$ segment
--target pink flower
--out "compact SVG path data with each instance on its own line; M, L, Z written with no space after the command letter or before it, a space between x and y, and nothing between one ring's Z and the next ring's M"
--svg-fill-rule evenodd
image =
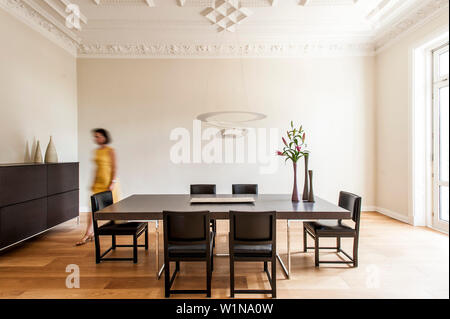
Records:
M282 139L284 144L287 146L288 146L288 145L284 137Z
M276 155L277 154L279 156L283 156L283 153L281 151L277 151Z
M305 140L305 135L307 134L303 133L302 140Z
M298 152L301 152L301 148L302 147L298 146L296 148Z

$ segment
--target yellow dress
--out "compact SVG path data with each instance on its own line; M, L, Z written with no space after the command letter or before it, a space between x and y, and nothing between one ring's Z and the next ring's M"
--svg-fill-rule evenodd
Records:
M93 194L101 192L108 191L110 185L112 181L112 170L113 168L111 154L112 149L109 147L104 147L96 150L95 156L94 160L97 166L96 173L92 189ZM119 201L119 190L118 183L116 182L112 191L113 195L113 201L115 202Z

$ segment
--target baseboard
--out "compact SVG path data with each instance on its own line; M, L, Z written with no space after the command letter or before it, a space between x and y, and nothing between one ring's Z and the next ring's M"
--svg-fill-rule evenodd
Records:
M375 206L363 206L361 209L362 212L377 212L377 207Z
M409 224L413 225L412 224L409 217L399 213L385 208L373 206L373 211L375 211L379 213L387 216L405 223Z
M79 211L80 209L80 213L86 213L90 212L90 207L86 206L80 206Z

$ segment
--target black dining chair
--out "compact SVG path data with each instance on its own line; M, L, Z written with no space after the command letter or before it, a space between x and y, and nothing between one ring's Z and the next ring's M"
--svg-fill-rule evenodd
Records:
M360 226L361 208L361 197L351 193L341 191L339 197L339 206L350 211L354 224L354 228L346 225L342 223L342 220L313 222L303 222L304 240L304 253L309 249L315 249L315 265L317 268L321 264L353 264L354 267L358 267L358 250ZM319 256L320 249L336 249L337 253L341 253L350 260L348 261L320 261ZM354 238L353 249L353 258L341 248L341 238ZM320 247L319 242L319 238L327 238L336 238L337 242L337 247ZM309 235L315 240L315 247L308 247L307 239L307 235Z
M113 204L112 191L106 191L104 192L98 193L91 196L91 203L93 224L95 241L96 261L97 264L103 261L132 261L137 264L138 260L138 247L145 247L145 250L148 250L149 243L148 242L148 223L142 222L130 222L117 224L112 221L110 221L100 227L95 217L96 212L104 208ZM118 247L133 247L133 258L104 258L108 253L116 249ZM112 236L112 246L103 253L101 253L100 240L100 236ZM133 245L120 245L116 244L116 236L133 236ZM138 238L143 234L145 234L145 245L138 245Z
M207 297L211 297L211 285L213 266L213 257L212 234L210 230L210 215L209 211L192 212L175 212L163 211L164 231L164 251L165 273L165 296L169 298L171 294L199 294L206 293ZM178 272L180 271L180 262L198 262L203 260L206 264L206 290L172 290L171 288ZM171 278L170 272L170 262L176 262L175 272Z
M238 294L271 294L272 298L276 298L276 212L272 211L268 212L244 212L230 211L230 226L229 241L230 263L230 282L231 298ZM235 262L258 262L264 262L264 272L266 273L271 286L271 290L239 290L235 289ZM268 270L268 262L271 262L271 276Z
M215 195L216 193L216 185L214 184L191 184L190 187L190 194L193 195ZM213 232L213 245L215 248L215 238L217 230L217 225L216 220L213 219L209 221Z
M207 194L214 195L216 194L216 185L214 184L194 184L190 185L190 194L193 195L203 195Z
M258 194L258 185L256 184L233 184L232 187L232 194L246 194L250 195L254 194L254 195Z

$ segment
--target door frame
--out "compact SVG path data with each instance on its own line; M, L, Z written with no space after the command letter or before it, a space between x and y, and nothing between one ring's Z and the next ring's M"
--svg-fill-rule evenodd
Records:
M450 86L448 76L443 78L439 76L439 55L448 50L448 42L432 51L433 57L433 91L432 116L433 120L432 127L432 143L433 147L432 156L432 164L433 168L432 175L432 207L431 226L436 229L448 233L449 231L449 223L440 219L440 186L448 187L449 185L448 181L444 182L441 182L440 177L440 131L440 118L439 109L440 105L439 92L441 88Z

